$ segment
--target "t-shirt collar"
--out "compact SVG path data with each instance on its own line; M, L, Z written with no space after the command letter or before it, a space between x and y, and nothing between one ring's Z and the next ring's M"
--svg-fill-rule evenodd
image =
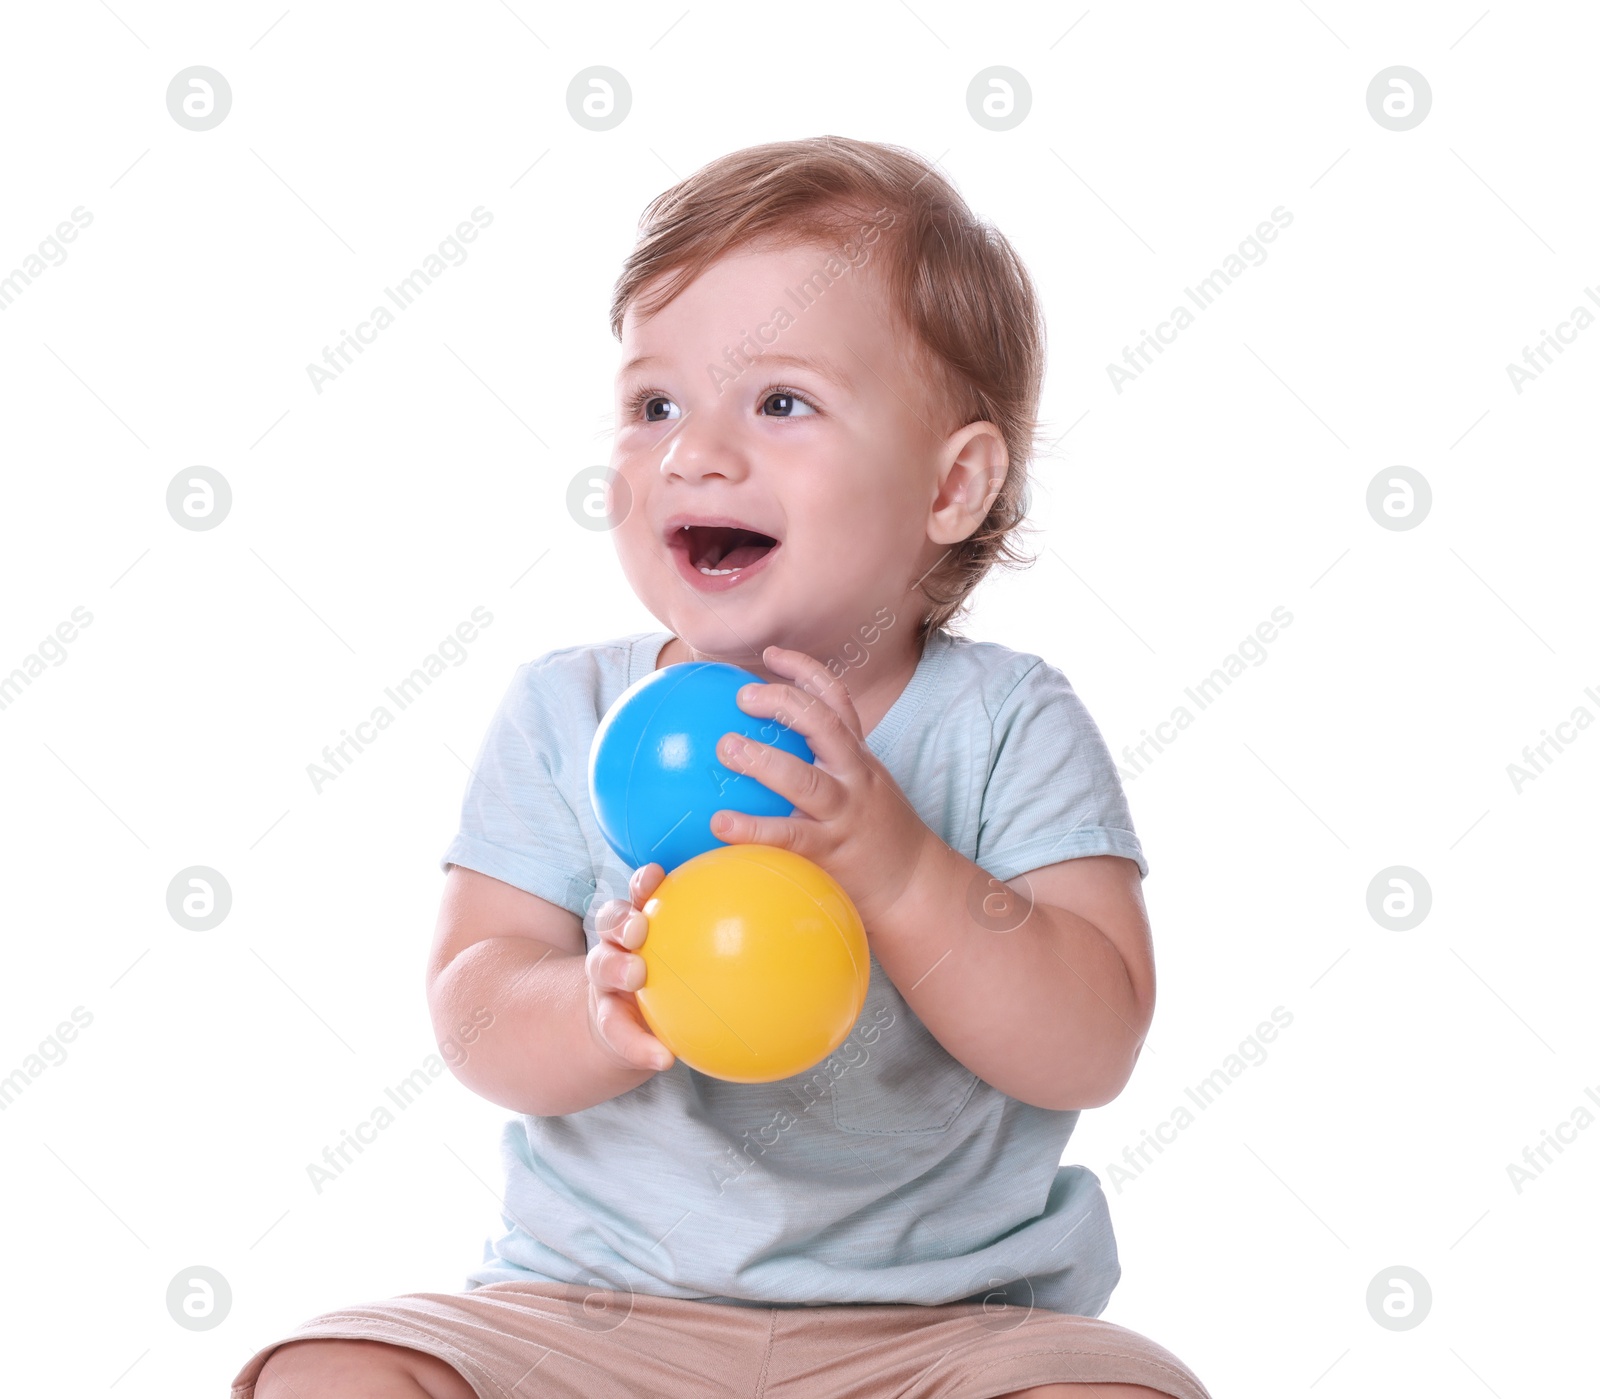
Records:
M868 747L880 760L912 721L930 692L936 687L938 676L953 639L942 627L929 633L912 676L889 710L866 736ZM633 646L628 681L630 687L655 670L662 650L675 637L671 630L642 634L640 643Z

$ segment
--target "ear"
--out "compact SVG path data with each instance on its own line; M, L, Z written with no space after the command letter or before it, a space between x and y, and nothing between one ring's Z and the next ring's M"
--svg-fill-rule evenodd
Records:
M936 544L954 545L969 537L982 523L1004 483L1010 457L1002 434L994 424L985 421L965 425L947 438L940 455L940 470L935 497L930 508L927 530L928 538Z

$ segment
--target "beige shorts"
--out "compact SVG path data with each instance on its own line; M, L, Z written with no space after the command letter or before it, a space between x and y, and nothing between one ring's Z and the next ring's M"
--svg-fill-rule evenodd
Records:
M1132 1331L1097 1319L1017 1307L986 1311L981 1302L938 1306L865 1304L767 1308L596 1290L570 1285L503 1282L456 1294L415 1293L322 1314L255 1353L232 1382L231 1399L250 1399L274 1348L294 1340L321 1338L374 1340L429 1353L457 1369L481 1399L712 1399L982 1399L1049 1382L1139 1384L1179 1399L1210 1399L1199 1379L1172 1354Z

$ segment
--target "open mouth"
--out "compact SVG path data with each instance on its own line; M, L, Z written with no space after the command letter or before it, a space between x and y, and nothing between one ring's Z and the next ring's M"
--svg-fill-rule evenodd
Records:
M780 543L774 538L756 531L739 527L703 525L689 525L676 530L671 537L671 546L682 553L692 569L707 577L728 577L748 568L767 556Z

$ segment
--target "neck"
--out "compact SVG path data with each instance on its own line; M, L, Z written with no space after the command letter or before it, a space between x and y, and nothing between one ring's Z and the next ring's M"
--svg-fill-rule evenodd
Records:
M847 688L864 733L870 733L904 691L920 660L923 648L910 617L902 617L902 622L885 627L875 619L858 628L841 644L826 648L813 641L791 647L808 655ZM713 661L736 665L769 683L792 683L742 652L732 655L698 651L676 635L664 647L658 659L658 668L689 661Z

